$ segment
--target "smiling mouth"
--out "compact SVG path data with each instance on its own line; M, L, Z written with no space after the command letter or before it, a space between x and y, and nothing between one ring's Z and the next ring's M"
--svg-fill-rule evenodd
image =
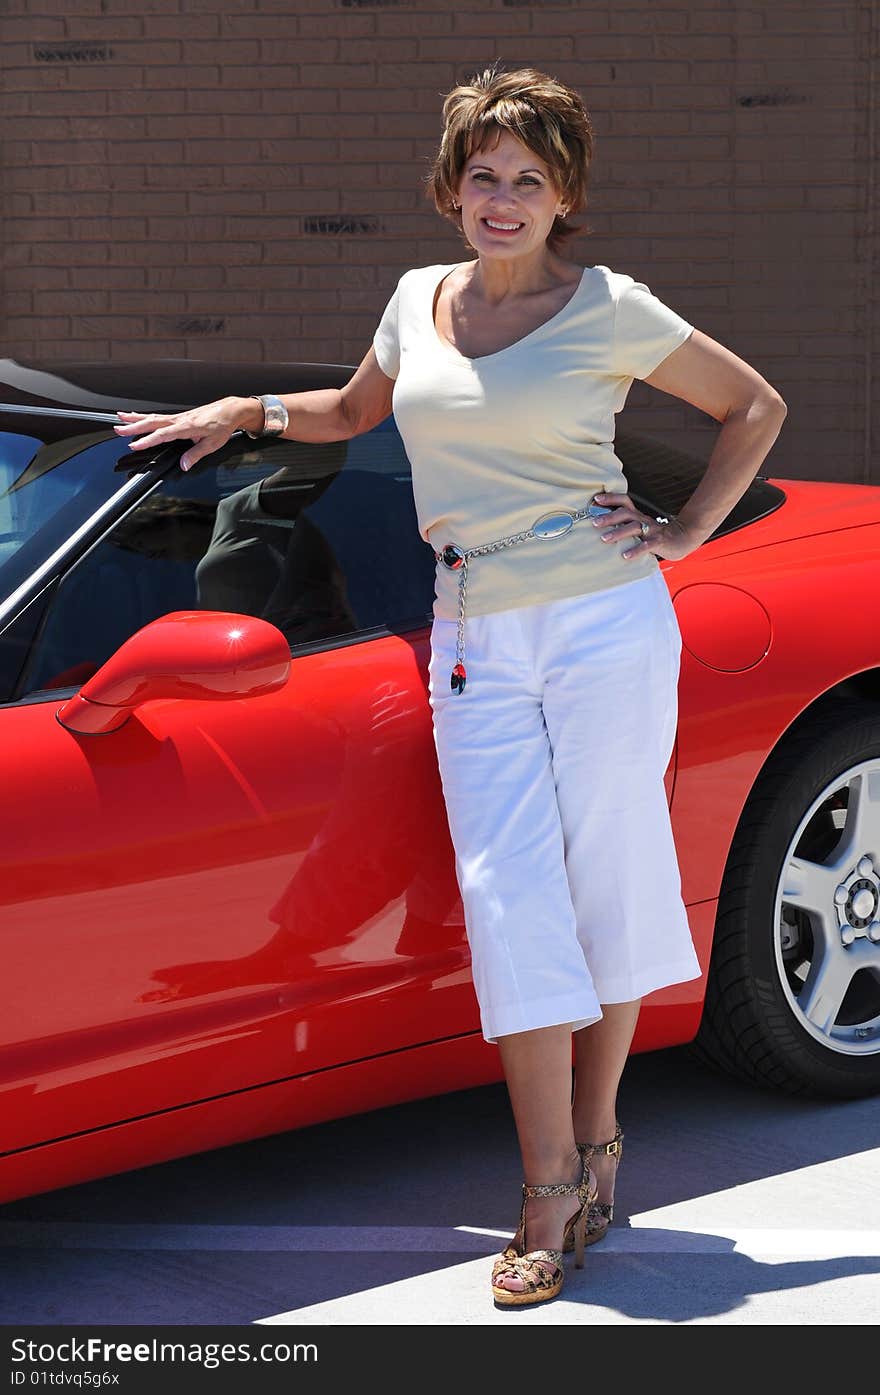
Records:
M494 231L511 233L519 231L525 224L517 222L508 222L486 218L482 219L483 224Z

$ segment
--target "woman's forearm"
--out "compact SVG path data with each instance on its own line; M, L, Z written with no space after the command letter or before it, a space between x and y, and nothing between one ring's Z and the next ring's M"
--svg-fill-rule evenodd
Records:
M288 425L281 438L310 443L322 443L349 439L355 432L345 412L341 389L330 388L279 395L289 415ZM241 429L257 432L261 430L264 420L264 410L261 402L254 398L236 398L236 418Z
M724 421L709 459L705 475L677 516L680 523L701 543L707 540L743 495L775 442L787 413L786 404L777 396L761 395L744 407L733 410Z

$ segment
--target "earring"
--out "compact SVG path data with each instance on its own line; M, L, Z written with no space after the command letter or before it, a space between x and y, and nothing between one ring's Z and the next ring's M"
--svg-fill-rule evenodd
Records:
M460 209L460 205L457 203L453 202L452 206L454 210L458 211Z

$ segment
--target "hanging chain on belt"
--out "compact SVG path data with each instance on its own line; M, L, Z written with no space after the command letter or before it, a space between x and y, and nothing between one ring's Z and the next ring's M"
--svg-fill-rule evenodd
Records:
M447 543L443 549L434 553L436 560L443 563L448 569L459 572L457 637L456 642L456 661L451 673L451 687L454 692L463 693L466 681L466 671L464 663L464 633L468 567L471 558L490 554L534 538L555 538L567 533L578 521L607 514L611 509L592 503L579 510L559 509L540 516L528 529L477 547L465 549L453 543Z

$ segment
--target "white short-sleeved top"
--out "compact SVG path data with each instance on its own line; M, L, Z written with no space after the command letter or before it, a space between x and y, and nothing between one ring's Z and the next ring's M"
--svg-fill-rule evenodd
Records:
M461 263L413 268L402 275L383 313L373 341L379 367L394 382L393 413L412 467L414 499L420 535L438 551L450 541L468 549L529 528L536 518L554 509L586 507L595 492L627 492L628 484L613 447L614 415L622 409L633 379L647 377L668 354L687 339L695 327L651 293L647 285L601 265L586 267L574 294L558 313L507 348L470 360L439 337L433 318L434 295L440 282ZM467 614L479 614L572 596L630 581L659 569L653 553L621 558L633 538L603 543L599 529L586 520L555 539L537 537L468 562ZM458 615L458 573L437 562L433 615L450 620Z

